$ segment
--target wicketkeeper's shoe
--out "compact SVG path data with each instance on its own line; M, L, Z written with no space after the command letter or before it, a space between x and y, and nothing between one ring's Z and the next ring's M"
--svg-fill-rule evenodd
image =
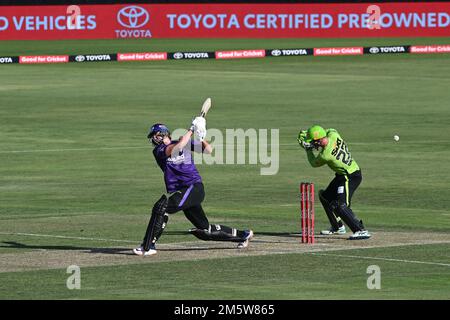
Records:
M245 230L245 238L244 236L245 241L239 243L237 247L239 249L243 249L248 247L250 241L253 237L254 234L252 230Z
M371 237L370 233L366 230L361 230L363 231L358 231L354 233L354 234L349 237L349 240L359 240L368 239Z
M346 233L346 229L344 225L336 229L331 228L328 230L322 230L320 234L323 235L332 235L337 234L342 235Z
M157 252L155 248L156 247L151 248L147 251L146 252L142 245L140 247L133 249L133 253L139 256L147 256L156 254Z

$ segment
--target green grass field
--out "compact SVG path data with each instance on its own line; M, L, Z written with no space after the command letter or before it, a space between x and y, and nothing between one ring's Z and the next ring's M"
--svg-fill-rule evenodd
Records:
M450 143L448 139L450 118L450 54L430 55L388 55L345 57L295 57L216 61L176 61L47 65L0 65L0 299L450 299ZM260 165L199 165L206 189L205 209L210 221L255 230L255 239L248 249L239 252L231 244L200 242L186 232L191 226L182 213L171 216L156 256L143 258L129 255L130 249L139 244L147 225L152 205L164 191L162 176L154 161L146 137L148 127L155 122L164 122L172 128L186 128L205 98L211 96L215 105L208 116L208 128L280 129L280 165L278 175L260 176ZM364 181L353 197L353 209L373 235L372 239L355 243L342 237L332 239L319 237L313 246L302 245L298 236L300 227L298 186L300 181L314 181L317 189L325 187L334 175L328 168L311 168L296 141L298 131L315 123L340 130L363 173ZM400 44L449 44L450 39L396 39L246 40L201 40L0 42L0 55L41 54L66 54L193 50L281 48ZM81 266L81 290L67 290L68 265ZM366 270L372 264L381 268L381 289L368 290ZM325 214L318 202L316 208L316 232L328 227ZM393 142L394 133L400 136L400 142Z

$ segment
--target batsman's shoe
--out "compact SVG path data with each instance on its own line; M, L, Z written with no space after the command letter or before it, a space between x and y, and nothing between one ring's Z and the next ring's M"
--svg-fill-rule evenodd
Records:
M346 234L346 230L345 226L342 226L337 229L338 230L331 228L328 230L323 230L319 233L322 235L332 235L337 234L341 235Z
M146 256L153 255L157 253L156 249L154 247L149 249L150 250L146 251L145 250L141 245L140 247L133 249L133 253L139 256Z
M368 239L371 237L370 233L366 230L361 230L363 231L358 231L354 233L354 234L349 237L349 240L359 240Z
M245 241L239 243L237 247L239 249L243 249L248 247L250 241L253 237L254 234L252 230L245 230L245 238L244 236Z

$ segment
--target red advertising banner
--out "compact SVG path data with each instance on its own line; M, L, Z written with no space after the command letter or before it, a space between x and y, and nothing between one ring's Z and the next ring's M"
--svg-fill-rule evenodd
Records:
M323 37L331 38L344 37L441 37L450 36L450 2L428 3L381 3L371 5L360 3L354 4L175 4L109 5L33 6L0 7L0 40L84 39L143 38L290 38Z
M256 50L241 50L221 51L217 51L216 54L216 59L232 59L253 58L264 58L265 56L265 50L263 49L260 49Z
M167 60L167 53L165 52L149 52L147 53L118 53L117 56L117 61L150 61L163 60Z
M410 53L426 54L435 53L450 53L450 45L428 45L424 46L411 46L410 49Z
M322 56L341 55L362 55L363 53L363 47L343 47L341 48L314 48L314 55L317 56Z
M56 56L20 56L19 61L19 63L24 64L33 64L52 63L50 64L59 63L68 63L69 61L69 56L67 55L58 55Z

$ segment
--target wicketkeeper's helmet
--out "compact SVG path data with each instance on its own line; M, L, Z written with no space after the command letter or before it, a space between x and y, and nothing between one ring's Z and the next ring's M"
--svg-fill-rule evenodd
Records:
M154 145L159 145L163 142L163 138L166 136L170 136L170 131L169 129L166 125L159 123L152 125L150 129L149 130L147 137Z

